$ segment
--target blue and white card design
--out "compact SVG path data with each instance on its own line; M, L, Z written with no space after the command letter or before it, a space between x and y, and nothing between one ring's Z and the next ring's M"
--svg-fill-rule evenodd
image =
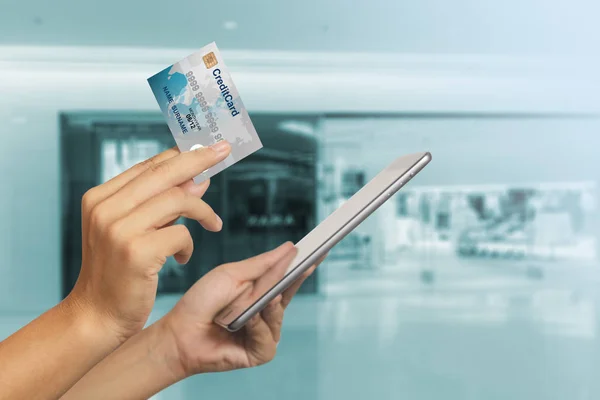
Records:
M262 144L253 125L214 41L199 51L149 78L148 81L156 99L165 117L179 149L183 152L210 145L222 140L227 140L231 146L231 154L223 161L205 171L193 179L197 183L202 182L247 156L262 148Z

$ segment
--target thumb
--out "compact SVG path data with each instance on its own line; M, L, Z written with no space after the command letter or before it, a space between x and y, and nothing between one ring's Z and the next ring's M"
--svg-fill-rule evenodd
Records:
M259 278L273 266L289 255L293 252L297 252L297 250L291 242L285 242L285 243L270 251L248 259L224 265L219 267L227 270L227 273L231 275L234 279L240 282L253 281Z
M187 308L194 309L194 313L211 320L221 311L233 302L237 307L244 309L250 305L283 276L287 267L297 251L291 242L287 242L273 250L242 261L221 265L211 271L194 284L187 292L182 299ZM283 265L281 269L272 267ZM259 293L258 287L264 292Z

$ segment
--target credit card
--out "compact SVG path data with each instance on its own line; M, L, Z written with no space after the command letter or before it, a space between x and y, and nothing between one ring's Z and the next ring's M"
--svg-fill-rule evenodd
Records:
M178 147L183 152L209 146L221 140L227 140L231 146L231 154L224 160L194 178L194 183L200 183L258 150L263 147L261 142L227 68L214 41L191 55L156 74L148 79L149 84L172 133Z

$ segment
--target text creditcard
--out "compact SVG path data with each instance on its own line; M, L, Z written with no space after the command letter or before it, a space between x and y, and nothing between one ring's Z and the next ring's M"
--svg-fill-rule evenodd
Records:
M202 182L247 156L262 148L262 144L253 125L215 43L212 42L200 50L148 79L151 88L179 148L182 152L209 146L221 140L227 140L231 146L231 153L226 159L194 178L195 183Z

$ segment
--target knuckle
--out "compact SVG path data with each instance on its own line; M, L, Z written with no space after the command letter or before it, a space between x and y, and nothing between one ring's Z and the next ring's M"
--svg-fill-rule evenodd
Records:
M157 164L154 162L150 162L152 163L148 163L148 166L149 170L156 174L168 174L171 168L171 164L167 162L165 162Z
M92 188L85 192L82 198L82 211L85 213L89 213L93 208L96 203L98 197L97 194L97 190L96 188Z
M175 186L169 190L168 196L170 201L175 201L179 203L180 203L184 202L187 198L188 196L187 192L183 188L179 186Z
M98 206L93 207L90 213L90 224L97 230L104 231L108 226L108 214L105 207L101 205L96 205Z
M181 224L177 226L179 226L182 228L178 228L181 230L182 241L185 241L187 246L188 246L192 252L194 247L193 240L191 233L188 228L184 225Z
M137 164L137 166L144 168L148 168L155 164L156 164L156 158L157 157L153 156Z
M188 228L188 227L182 224L177 225L181 228L179 228L182 232L182 234L185 238L186 239L191 241L192 239L191 233Z
M118 221L117 221L107 226L106 226L105 230L107 238L112 242L119 242L121 236L123 232L123 228L122 224Z
M128 240L121 245L121 249L122 255L124 259L127 263L135 263L141 259L142 253L142 246L139 246L135 240Z
M154 163L155 162L151 159L147 159L136 164L131 168L139 173L142 173L151 168Z

